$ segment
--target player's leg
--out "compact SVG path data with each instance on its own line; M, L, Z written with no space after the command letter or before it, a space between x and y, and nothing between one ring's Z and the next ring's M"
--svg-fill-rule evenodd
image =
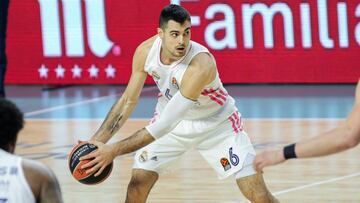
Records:
M127 189L127 192L126 203L142 203L146 202L146 200L151 189L155 183L158 179L158 175L157 173L153 171L149 171L141 169L133 169L131 179Z
M279 202L271 193L267 188L263 178L262 174L256 172L253 167L254 155L250 154L248 154L246 158L242 169L235 174L235 177L238 187L245 197L253 203L266 203Z
M186 147L180 143L174 135L170 133L166 135L146 146L138 150L134 158L134 163L131 180L128 186L127 196L126 203L140 203L145 202L153 186L158 179L159 175L164 171L168 170L180 157L186 150Z
M253 175L237 179L236 181L243 195L249 200L253 203L266 203L279 202L271 193L267 188L263 179L263 175L258 173Z
M219 178L222 179L235 175L235 178L242 193L252 202L278 202L267 189L261 174L257 174L252 165L253 165L254 158L256 153L247 134L244 132L240 122L241 119L237 117L236 122L232 119L222 123L213 131L200 142L197 148L206 161L214 168L217 173ZM236 116L239 114L232 114Z

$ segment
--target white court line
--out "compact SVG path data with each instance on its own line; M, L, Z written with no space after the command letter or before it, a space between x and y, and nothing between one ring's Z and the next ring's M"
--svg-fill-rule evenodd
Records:
M122 93L111 95L100 97L82 101L57 106L43 109L38 110L30 112L25 113L24 115L25 117L37 115L53 111L61 109L69 108L70 107L77 106L85 104L87 104L103 100L111 98L120 96L123 92ZM146 92L151 91L155 89L157 89L157 87L148 87L150 88L145 88L141 91L144 92Z
M334 182L351 178L358 176L360 176L360 172L356 173L355 173L344 176L342 176L334 178L328 180L320 181L305 185L287 189L272 193L275 196L281 195L282 194L300 190L316 186ZM218 203L229 203L242 202L251 203L250 201L241 199L236 199L238 200L230 201L222 201Z
M355 173L344 176L342 176L334 178L328 180L320 181L305 185L292 188L279 191L273 193L273 195L277 196L278 195L291 192L300 190L316 186L321 185L338 181L343 180L350 178L357 177L355 176L360 176L360 172L356 173Z

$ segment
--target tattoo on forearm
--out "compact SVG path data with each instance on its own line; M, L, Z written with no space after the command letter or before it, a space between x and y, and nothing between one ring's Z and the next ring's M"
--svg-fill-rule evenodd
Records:
M119 129L119 123L123 116L122 114L118 116L117 117L113 123L111 124L109 129L111 134L115 132Z

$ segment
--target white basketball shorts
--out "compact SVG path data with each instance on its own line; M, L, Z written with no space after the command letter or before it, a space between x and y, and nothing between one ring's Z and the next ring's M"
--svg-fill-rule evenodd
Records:
M256 173L252 166L253 158L255 155L255 151L247 134L243 131L241 119L238 112L236 111L225 120L219 121L220 118L215 116L199 120L182 120L172 132L158 139L146 146L138 150L135 156L134 164L133 168L154 171L160 174L168 170L170 166L177 162L182 155L188 150L193 148L200 152L202 156L217 173L219 179L224 179L236 173L236 179L252 175ZM155 113L156 117L159 114Z

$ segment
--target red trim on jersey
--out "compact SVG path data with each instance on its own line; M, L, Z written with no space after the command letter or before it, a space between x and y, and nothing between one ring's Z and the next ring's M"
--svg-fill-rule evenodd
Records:
M212 100L216 102L220 105L222 106L224 105L224 101L223 101L215 96L213 95L212 95L214 91L211 89L210 90L204 89L202 93L201 94L205 96L207 96Z
M217 97L222 99L222 100L226 101L227 97L226 99L226 95L222 94L220 93L222 92L216 92L216 90L213 94Z
M220 94L221 94L227 97L228 95L228 93L223 91L222 89L219 89Z
M208 89L204 89L201 93L202 95L207 96L212 100L216 102L220 105L223 106L227 99L228 94L223 91L219 88L215 90L212 88Z
M209 95L211 94L207 95L207 97L208 95L210 99L216 102L220 105L223 106L224 104L225 103L216 97L213 96L215 95Z

